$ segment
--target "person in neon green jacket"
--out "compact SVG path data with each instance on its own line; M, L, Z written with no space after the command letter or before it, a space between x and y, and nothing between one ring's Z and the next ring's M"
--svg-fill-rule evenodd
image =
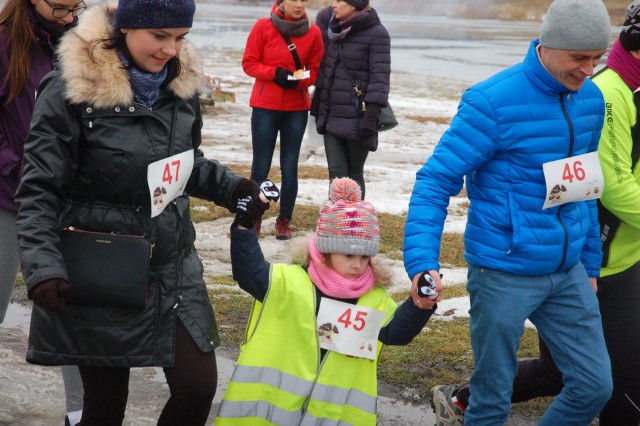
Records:
M321 207L316 233L310 238L297 238L294 242L298 247L292 265L272 264L264 260L253 224L239 214L231 228L231 254L234 280L255 298L240 355L217 416L215 425L293 425L336 424L375 425L377 408L377 364L383 344L407 345L422 329L435 310L440 297L430 298L409 297L398 307L382 285L389 282L389 274L374 258L379 248L379 226L375 210L371 204L362 200L360 186L348 177L332 181L329 200Z

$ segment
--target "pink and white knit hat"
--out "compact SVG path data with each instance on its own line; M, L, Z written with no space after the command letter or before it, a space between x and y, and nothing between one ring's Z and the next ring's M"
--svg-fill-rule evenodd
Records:
M336 178L331 182L329 200L325 201L321 207L317 226L315 248L322 253L337 253L355 255L375 256L379 249L379 225L375 209L370 203L362 200L360 187L354 180L347 178Z

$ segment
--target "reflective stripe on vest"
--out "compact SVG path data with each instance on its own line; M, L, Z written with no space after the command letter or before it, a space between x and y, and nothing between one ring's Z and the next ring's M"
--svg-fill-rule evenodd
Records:
M366 359L349 357L329 351L320 366L319 361L320 352L315 317L315 288L304 269L296 265L273 264L271 269L269 289L263 303L255 302L249 321L246 337L234 372L219 411L215 425L265 425L269 424L288 425L337 425L342 424L375 425L377 393L377 362ZM376 287L358 300L358 305L368 306L386 312L385 325L391 319L395 310L395 303L382 288ZM378 356L383 345L378 342Z

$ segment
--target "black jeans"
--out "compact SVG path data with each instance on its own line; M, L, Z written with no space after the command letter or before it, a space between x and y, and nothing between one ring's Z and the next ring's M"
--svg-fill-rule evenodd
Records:
M161 414L157 424L161 426L182 425L196 426L205 424L210 412L217 385L217 365L214 351L207 353L201 352L182 323L177 321L175 364L172 368L163 368L170 392L170 397ZM84 388L84 402L81 426L121 426L124 418L127 403L130 368L103 368L79 366Z
M357 141L344 139L337 136L327 131L324 135L324 142L329 172L329 178L331 182L334 178L349 177L358 183L362 191L362 199L364 200L365 196L364 165L369 153L369 149Z

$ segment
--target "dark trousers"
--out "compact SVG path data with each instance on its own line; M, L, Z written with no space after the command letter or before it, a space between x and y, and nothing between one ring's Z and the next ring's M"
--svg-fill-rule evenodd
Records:
M598 297L602 319L604 336L611 361L614 388L612 396L600 414L599 419L600 426L639 426L640 420L640 262L620 273L598 279ZM544 342L539 339L540 358L520 361L513 387L512 402L516 403L544 396L554 396L560 393L563 387L562 374L556 366L549 350ZM464 401L468 401L468 388L462 388L460 397Z
M214 351L207 353L201 352L182 323L177 321L175 364L172 368L163 368L170 392L170 397L161 414L157 424L161 426L183 425L188 426L204 425L209 415L217 384L217 365ZM81 426L121 426L124 419L127 402L130 368L103 368L79 366L84 388L84 402Z
M324 143L329 172L329 177L330 181L335 178L348 177L355 181L359 184L362 191L362 199L366 198L365 197L364 165L370 150L358 141L341 138L327 131L324 135Z
M282 179L279 217L291 219L298 191L298 163L301 146L308 119L308 111L277 111L258 108L253 108L251 120L253 157L251 179L260 183L268 178L277 139L279 133L280 141L280 166Z

